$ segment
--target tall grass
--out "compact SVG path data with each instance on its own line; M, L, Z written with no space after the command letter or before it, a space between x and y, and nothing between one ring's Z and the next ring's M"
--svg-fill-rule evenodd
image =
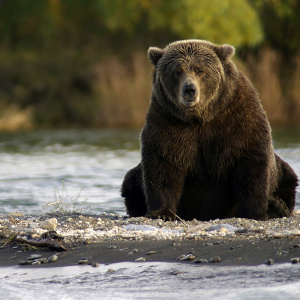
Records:
M99 109L94 121L96 126L116 126L139 127L144 123L146 113L149 105L151 90L151 67L146 58L145 53L137 52L127 62L123 62L114 56L109 57L96 65L93 71L95 76L94 77L93 86L98 99Z
M262 49L257 56L249 55L246 60L245 71L259 92L265 110L272 125L300 125L300 55L294 57L291 62L286 62L276 51L269 49Z

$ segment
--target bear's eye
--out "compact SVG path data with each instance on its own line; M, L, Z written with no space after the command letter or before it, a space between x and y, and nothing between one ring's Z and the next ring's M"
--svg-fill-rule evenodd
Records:
M196 67L195 66L194 71L197 75L200 75L204 73L203 69L199 68L200 67Z
M183 72L182 69L179 68L175 70L175 74L178 78L179 77L181 76Z

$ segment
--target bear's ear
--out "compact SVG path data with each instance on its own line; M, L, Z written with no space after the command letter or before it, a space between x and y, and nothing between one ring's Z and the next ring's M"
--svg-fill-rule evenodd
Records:
M156 47L150 47L148 50L148 56L151 62L154 66L156 66L159 60L162 56L164 54L164 50Z
M235 52L235 48L233 46L226 44L222 44L224 45L218 46L215 49L216 54L217 54L221 61L225 61L227 58L231 58L234 54Z

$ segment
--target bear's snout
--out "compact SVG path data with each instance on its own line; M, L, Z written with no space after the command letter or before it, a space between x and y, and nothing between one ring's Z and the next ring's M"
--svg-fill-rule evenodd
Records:
M183 93L184 95L189 97L192 98L195 96L196 92L196 86L192 83L190 84L186 84L183 88Z
M180 99L180 103L189 108L193 107L199 100L199 94L198 87L197 83L195 79L191 77L186 77L183 81L181 87Z

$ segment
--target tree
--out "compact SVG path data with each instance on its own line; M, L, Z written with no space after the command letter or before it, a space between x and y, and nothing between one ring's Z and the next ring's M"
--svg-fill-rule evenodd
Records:
M98 0L99 10L104 23L109 31L123 31L127 33L135 34L137 30L140 26L144 26L146 32L154 32L158 33L162 31L167 32L172 36L176 36L181 39L195 38L206 39L218 43L230 43L236 46L253 46L262 40L263 36L260 26L260 22L254 9L249 5L247 1L241 0L179 0L166 1L162 0L102 0Z
M256 10L260 18L265 37L265 44L278 51L286 57L291 57L300 51L300 34L299 36L300 28L300 4L299 0L249 0L249 4L250 2Z

